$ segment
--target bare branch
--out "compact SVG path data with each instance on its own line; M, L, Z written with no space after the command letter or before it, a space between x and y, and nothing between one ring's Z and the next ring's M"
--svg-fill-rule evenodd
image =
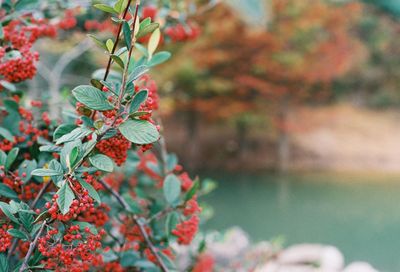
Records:
M29 249L19 270L19 272L23 272L27 268L28 262L36 247L39 239L42 233L47 222L48 221L44 220L38 232L35 237L34 241L30 244Z

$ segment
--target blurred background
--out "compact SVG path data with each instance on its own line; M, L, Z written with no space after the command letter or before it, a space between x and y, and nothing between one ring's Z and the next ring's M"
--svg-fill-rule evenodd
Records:
M152 72L158 83L161 99L159 115L162 119L169 150L176 153L185 167L190 169L191 175L215 181L216 189L205 199L210 207L206 211L211 216L204 229L224 230L232 226L240 226L253 241L277 240L284 245L307 242L329 244L338 247L346 257L346 262L365 260L382 271L400 271L400 212L398 208L400 189L400 0L358 1L333 0L227 0L212 2L209 6L190 15L199 35L187 42L180 42L179 33L175 35L176 42L163 47L173 53L173 58ZM32 96L51 100L52 114L57 114L70 89L79 84L86 84L91 71L103 65L106 60L81 33L72 32L56 40L42 40L36 46L40 54L39 76L27 83ZM95 18L96 14L84 13L79 20ZM84 7L87 3L77 2Z

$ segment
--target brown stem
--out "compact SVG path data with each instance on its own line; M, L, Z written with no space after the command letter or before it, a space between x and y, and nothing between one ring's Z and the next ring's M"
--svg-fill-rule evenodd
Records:
M117 47L120 39L119 39L122 29L122 23L120 23L118 29L117 33L116 40L111 51L111 54L109 58L105 74L103 80L106 81L107 77L108 77L112 62L112 60L111 55L115 53ZM125 19L127 14L129 10L130 5L132 1L133 0L129 0L123 14L123 17L121 18Z
M47 181L46 183L41 189L30 206L30 208L34 209L37 203L42 196L49 187L51 185L51 181Z
M135 32L136 24L138 16L138 12L140 4L140 1L136 0L134 17L133 18L132 31L131 31L133 36L131 38L131 46L129 49L128 57L127 62L125 68L123 72L122 84L121 85L119 97L118 96L117 108L120 108L124 94L124 89L125 91L127 76L128 78L129 68L130 62L133 50L135 41Z
M105 73L103 79L105 81L107 80L111 67L112 62L112 58L111 55L113 55L114 54L119 43L121 34L122 28L123 23L120 23L118 27L116 38L115 42L111 51L111 53L109 58L108 61ZM128 14L129 8L131 4L132 0L129 0L123 14L122 19L125 19L127 14ZM90 117L91 117L93 120L96 113L96 112L94 109Z
M31 203L30 208L34 209L34 208L39 200L45 192L49 187L51 184L51 182L49 180L41 189L38 194L35 198L33 202ZM11 246L8 252L7 259L8 260L10 259L15 250L17 246L18 240L17 238L14 238Z
M34 241L30 244L29 249L19 270L19 272L22 272L27 268L28 262L36 247L39 239L42 233L47 222L48 221L44 220L36 236L35 237Z
M139 228L140 232L144 239L148 247L156 258L159 265L162 271L167 272L169 271L167 267L163 261L158 253L156 248L151 241L150 238L147 233L145 227L145 225L140 219L137 215L133 215L132 218L134 222ZM116 191L108 184L102 180L99 180L100 183L114 196L124 209L128 210L129 206L120 194Z

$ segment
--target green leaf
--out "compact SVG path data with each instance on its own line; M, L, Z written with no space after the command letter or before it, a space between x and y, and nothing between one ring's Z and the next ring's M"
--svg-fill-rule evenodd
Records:
M19 148L14 148L8 153L7 158L5 164L5 169L8 170L11 166L17 157L17 156L19 152Z
M2 138L4 138L11 142L14 142L14 138L10 131L5 128L1 127L0 128L0 135L4 137Z
M127 83L137 80L139 78L148 71L148 67L146 65L143 65L136 67L131 73L128 77Z
M135 43L135 48L147 58L148 57L148 53L147 48L142 45L138 43Z
M73 192L70 187L69 188L68 182L65 182L57 192L58 197L57 199L57 203L61 212L63 215L67 214L72 203L75 197L74 193Z
M4 202L0 202L0 208L5 215L11 220L16 223L19 223L17 218L14 216L11 208L8 204Z
M62 148L58 146L54 145L45 145L40 147L39 146L39 151L44 152L52 152L50 153L56 152L60 152Z
M14 237L22 240L25 241L29 240L29 237L23 232L17 229L9 229L7 232L12 236Z
M170 271L177 271L176 265L174 263L168 256L161 251L157 254L159 254L163 262L167 267L169 270Z
M108 51L109 52L111 53L114 46L114 42L110 39L109 38L106 42L106 46Z
M114 128L110 128L112 129L108 129L102 138L103 139L108 139L114 136L118 133L118 130Z
M135 95L133 98L129 108L129 113L133 113L137 111L140 107L141 104L146 101L146 100L148 96L148 90L142 90L135 94Z
M4 80L0 80L0 85L1 85L7 89L12 92L15 92L17 90L15 85L9 82Z
M147 63L149 67L152 67L160 64L165 62L166 61L171 57L171 53L166 51L162 51L153 55L151 59Z
M130 267L134 266L136 261L140 259L140 257L138 253L133 251L125 251L124 253L123 251L121 258L120 263L122 267Z
M53 159L54 160L51 160L48 166L49 169L52 169L58 172L63 172L63 169L61 163L60 164L57 160ZM61 183L63 179L63 177L62 175L58 175L56 176L52 176L51 178L56 186L59 187L61 186Z
M132 36L132 35L129 24L128 22L124 21L122 27L123 25L123 31L125 43L127 48L129 49L131 48Z
M138 111L133 113L132 113L128 116L131 118L135 118L144 116L149 114L151 112L145 111Z
M87 136L93 132L89 129L84 127L77 127L69 133L66 134L57 139L56 144L59 145L63 143L68 142L74 141L78 139L82 139L82 138Z
M136 38L140 38L143 37L159 28L159 24L157 23L151 23L141 28L140 27L138 34L137 32Z
M139 31L151 23L151 19L150 17L146 17L146 18L141 21L143 22L140 22L139 29Z
M105 43L99 39L95 36L91 34L86 35L91 38L97 45L107 51L108 51L108 49Z
M107 172L112 172L114 167L112 159L111 160L108 156L101 154L96 154L96 155L89 157L89 161L90 161L92 165L100 170Z
M18 199L18 194L17 196L16 192L6 185L2 183L0 183L0 196L1 196L12 199Z
M137 261L136 261L134 265L135 267L139 267L140 268L144 270L142 271L156 271L157 267L154 263L149 261L146 259L141 259Z
M77 146L75 146L71 151L71 153L69 155L69 160L70 166L72 169L75 165L77 163L80 151L79 147Z
M55 129L55 130L53 134L53 139L55 140L66 134L70 133L72 131L77 128L77 126L73 124L63 124L59 126Z
M187 192L184 197L184 201L186 202L193 198L193 197L197 192L199 190L200 184L199 180L197 178L196 180L191 187Z
M122 195L125 201L128 205L129 207L128 211L132 212L133 213L138 214L142 212L140 205L135 201L131 195L128 192Z
M119 0L115 3L114 7L114 11L115 9L118 13L122 13L125 8L127 4L127 1L129 0Z
M0 150L0 165L5 165L7 159L7 155L4 151Z
M119 126L119 130L124 137L130 141L136 144L148 144L153 143L157 141L159 137L159 133L156 127L151 123L147 121L143 120L133 120L131 119L126 121Z
M101 202L101 201L100 197L98 193L93 186L88 183L85 181L81 179L79 179L79 181L82 187L88 191L89 196L91 196L94 200L100 204Z
M124 63L120 57L116 55L111 55L111 58L115 61L113 62L117 63L123 70L125 66Z
M181 191L181 183L177 176L173 174L168 174L164 181L163 188L163 190L164 196L168 203L174 207L178 204L179 198Z
M95 4L94 7L105 12L113 14L118 14L118 13L113 7L103 4Z
M39 4L39 0L18 0L14 6L16 11L21 11L34 10L38 8Z
M105 111L106 110L110 110L114 108L108 101L105 93L94 87L89 85L81 85L72 90L72 92L76 99L88 107L95 110Z
M8 257L4 254L0 254L0 272L9 272L9 264L7 258Z
M170 153L172 154L168 154L167 159L167 165L166 170L169 172L173 171L178 163L178 159L176 155L177 154Z
M63 172L59 172L58 170L51 169L39 168L41 169L36 169L31 172L31 175L38 176L46 177L49 176L56 176L63 175Z
M25 229L29 232L32 230L33 226L34 219L33 214L36 215L36 213L32 211L26 203L22 203L22 207L25 210L20 210L18 213L20 222L21 222Z
M30 180L32 171L37 168L37 162L34 160L24 160L20 165L18 169L18 173L24 183L28 182Z
M91 79L90 82L92 85L92 86L101 90L101 89L103 86L101 82L100 81L100 80L95 79Z
M148 50L149 58L151 59L152 56L156 49L158 45L160 40L161 34L159 29L156 29L152 34L150 37L148 44Z
M172 231L173 230L174 230L179 222L179 214L176 212L173 212L169 213L166 219L165 226L165 230L168 236L169 235L170 235Z

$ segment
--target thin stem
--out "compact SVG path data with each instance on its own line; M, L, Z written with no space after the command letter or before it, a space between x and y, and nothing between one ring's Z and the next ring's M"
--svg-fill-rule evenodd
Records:
M111 55L115 53L117 47L120 39L119 39L122 29L122 23L120 23L118 29L117 33L116 40L111 51L111 54L109 58L105 74L103 80L106 81L107 77L108 77L112 62L112 60ZM127 14L129 10L130 5L132 1L133 0L129 0L123 14L122 19L125 19Z
M37 204L37 203L41 197L42 197L46 190L50 187L51 183L51 181L48 181L41 189L30 206L30 208L34 209Z
M35 198L33 202L31 203L30 208L33 209L34 209L36 205L39 200L43 195L47 189L48 189L51 184L51 183L49 180L41 189L38 194ZM10 259L15 250L17 246L18 240L17 238L14 238L11 246L8 252L7 259L8 260Z
M137 215L133 215L132 218L134 222L139 228L140 232L144 239L148 247L156 258L160 267L162 271L167 272L169 271L167 267L163 261L158 253L156 248L151 241L150 238L147 233L145 227L145 225L140 219ZM102 180L100 178L99 182L114 196L124 209L129 209L129 206L120 194L116 191L108 184Z
M123 73L122 83L121 85L120 92L117 103L117 108L120 108L125 91L127 77L128 77L130 63L133 50L135 41L135 30L138 16L138 12L140 4L140 1L137 0L135 6L135 11L133 19L132 30L132 35L131 46L129 49L129 51L126 65L125 66Z
M110 56L114 54L119 43L121 34L122 28L123 23L120 23L118 27L118 29L115 41L109 57L105 73L103 79L105 81L107 80L111 67L112 61L112 57ZM132 0L129 0L125 9L123 13L122 19L125 19L127 14L128 14L129 8L131 4ZM94 109L90 117L93 119L94 119L96 112Z
M34 241L30 244L29 249L19 270L19 272L22 272L27 268L28 262L36 247L39 239L42 233L47 222L48 221L44 220L36 236L35 237Z

